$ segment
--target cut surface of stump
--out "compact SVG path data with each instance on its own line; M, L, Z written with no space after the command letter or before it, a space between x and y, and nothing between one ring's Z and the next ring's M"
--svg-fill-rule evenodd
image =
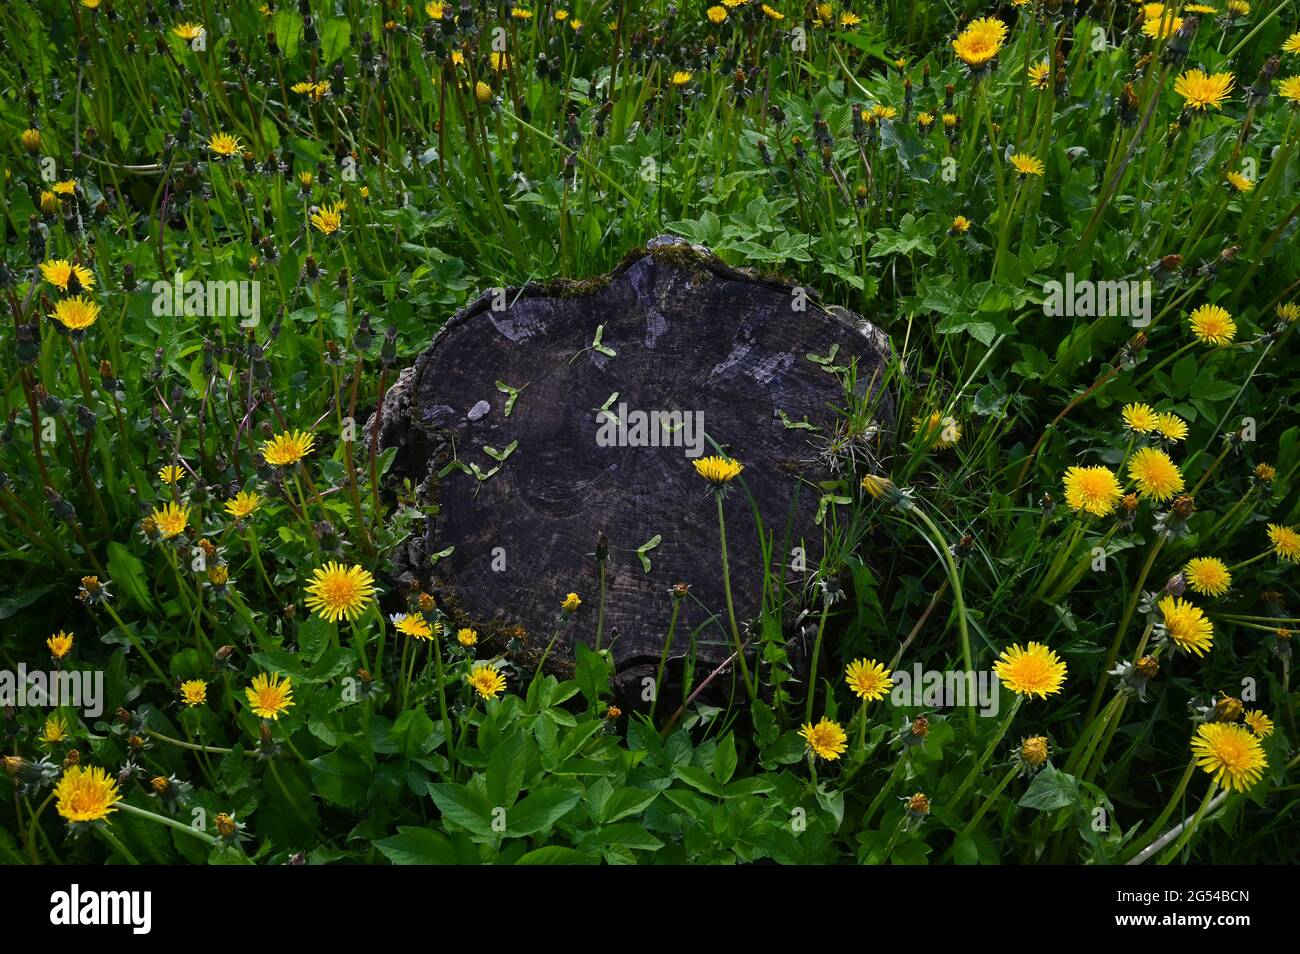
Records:
M380 444L399 448L391 473L410 479L432 512L417 540L396 560L403 573L432 588L457 626L474 626L481 636L480 656L512 650L529 670L559 628L546 668L572 671L575 641L595 643L599 608L598 534L608 539L603 643L613 651L622 703L640 703L644 679L657 669L672 614L674 584L691 586L681 608L668 671L677 680L686 654L694 658L694 684L727 660L733 651L723 589L716 504L710 485L697 474L689 454L724 452L745 465L724 500L732 586L740 626L759 615L764 568L751 497L775 543L774 562L790 565L789 548L804 547L806 567L775 567L797 591L817 566L824 534L815 523L828 439L842 423L846 400L843 376L826 369L856 361L859 391L883 376L888 341L876 328L842 310L827 311L802 289L728 267L705 250L675 239L657 239L602 278L489 293L454 315L384 400ZM574 591L584 602L566 624L556 627L562 599ZM685 415L658 422L653 413ZM639 412L650 420L637 431Z

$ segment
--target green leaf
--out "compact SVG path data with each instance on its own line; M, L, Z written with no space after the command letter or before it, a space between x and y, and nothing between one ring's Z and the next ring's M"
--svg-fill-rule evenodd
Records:
M330 65L343 54L349 46L350 38L350 23L346 17L337 17L326 20L321 28L322 55L323 65Z
M738 763L738 758L735 744L734 733L729 733L717 745L714 755L712 769L714 778L719 782L725 784L732 778Z
M400 825L397 835L374 842L375 847L395 865L447 865L457 863L457 853L446 836L437 831Z
M640 814L658 797L658 791L647 791L639 789L625 788L616 790L604 803L598 821L602 824L608 824L630 816Z
M107 548L109 577L117 587L119 593L130 597L140 608L149 612L154 612L154 604L147 585L143 564L122 544L115 541L109 543Z
M677 776L689 785L705 794L718 798L722 797L723 789L707 771L691 766L679 766L676 771Z
M1020 807L1046 812L1080 804L1079 782L1074 776L1058 771L1048 762L1034 779L1018 803Z
M663 538L660 534L655 534L652 538L635 551L643 567L643 571L648 574L651 569L651 561L646 555L647 552L657 547Z
M607 690L612 673L610 663L604 655L596 652L579 641L575 647L576 655L575 677L581 692L588 702L594 704L599 700L601 694Z
M364 762L354 753L344 748L313 759L308 764L316 792L327 801L345 808L355 808L364 799L370 783L370 773Z
M482 796L465 785L450 783L431 784L427 784L428 791L444 820L454 823L481 837L492 838L501 833L492 830L492 808Z
M517 860L515 865L589 865L596 864L598 860L572 848L555 845L548 845L526 853Z
M521 837L535 834L549 827L573 808L581 798L581 794L557 788L543 788L531 793L506 812L506 835L514 837Z

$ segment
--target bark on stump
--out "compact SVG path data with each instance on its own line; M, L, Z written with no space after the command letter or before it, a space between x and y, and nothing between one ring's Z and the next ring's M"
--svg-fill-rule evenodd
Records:
M808 356L835 353L835 365L857 361L859 391L883 375L888 340L868 322L842 309L826 310L811 291L726 265L705 249L663 237L632 253L608 276L490 292L456 313L387 394L380 423L379 446L399 448L389 477L411 479L422 504L437 507L418 537L393 558L396 574L431 588L454 623L478 629L484 655L514 646L516 661L531 670L552 636L564 594L579 593L584 604L556 642L545 667L561 674L572 672L574 641L595 642L599 596L596 541L602 531L610 544L603 643L613 649L619 704L641 706L643 679L656 671L672 612L674 583L689 583L674 639L668 677L679 686L685 653L694 648L696 685L732 654L721 574L716 504L681 446L598 446L599 412L617 392L610 410L702 413L706 435L745 465L742 478L777 543L774 559L784 564L783 540L805 548L808 572L784 571L791 590L798 592L819 560L823 532L814 522L819 495L816 483L830 476L822 452L845 404L842 381ZM732 587L742 629L759 614L763 573L753 511L745 491L736 485L725 501ZM635 551L658 535L647 573ZM666 690L661 709L681 700ZM519 391L506 415L511 396L497 382ZM787 427L805 420L821 430ZM602 349L592 348L599 325Z

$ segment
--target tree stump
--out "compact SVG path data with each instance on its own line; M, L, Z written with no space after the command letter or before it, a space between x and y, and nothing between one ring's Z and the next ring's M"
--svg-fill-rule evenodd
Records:
M732 589L742 630L760 611L764 568L750 496L775 540L776 569L797 592L819 562L823 530L815 524L820 482L829 476L827 447L847 404L842 377L826 368L856 361L859 392L882 378L888 345L884 334L844 309L827 310L808 290L726 265L706 250L672 238L659 238L631 254L608 276L489 292L455 314L388 393L380 420L380 446L399 448L389 475L416 484L420 503L435 508L419 536L393 560L399 575L430 587L456 625L477 628L484 654L510 650L522 666L535 665L555 631L566 593L578 592L583 606L561 630L545 666L564 675L572 671L575 641L595 643L599 610L598 535L609 541L603 639L614 655L620 705L641 705L643 680L658 668L673 608L673 585L686 583L668 672L676 683L687 655L694 656L694 685L731 657L715 501L687 455L691 426L653 438L633 431L637 412L682 412L745 468L725 500ZM612 447L598 439L603 424L608 439L621 410L628 428ZM804 573L782 551L787 542L807 554Z

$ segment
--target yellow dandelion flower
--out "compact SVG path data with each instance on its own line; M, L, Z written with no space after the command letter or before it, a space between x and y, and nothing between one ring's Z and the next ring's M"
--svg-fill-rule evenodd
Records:
M152 511L151 516L157 528L164 538L169 539L176 537L186 530L190 514L190 509L170 501L160 508L156 508Z
M158 472L159 479L165 483L170 485L174 485L180 482L184 477L185 473L184 469L177 465L169 465L162 466Z
M1161 502L1165 501L1184 488L1184 482L1181 472L1164 451L1150 447L1144 447L1135 452L1129 462L1127 475L1137 483L1138 492L1141 497Z
M914 437L920 438L926 444L932 443L940 449L950 448L959 442L962 434L959 422L954 417L942 415L938 410L924 417L914 419Z
M473 628L460 628L457 633L457 640L460 645L466 647L472 647L476 645L478 641L478 634Z
M266 462L277 467L289 466L298 462L308 455L314 447L314 435L301 431L287 431L263 443L261 447L261 452Z
M1067 504L1075 511L1081 511L1096 516L1105 516L1113 512L1123 494L1122 489L1116 476L1111 470L1103 466L1083 467L1074 466L1066 470L1063 480Z
M1218 305L1206 304L1198 307L1190 315L1190 328L1197 339L1204 343L1222 346L1232 342L1237 331L1235 323L1226 309Z
M1045 60L1029 67L1027 71L1027 76L1032 87L1037 90L1046 90L1050 84L1050 77L1051 71L1048 62Z
M706 11L706 16L712 24L719 25L725 22L728 16L726 7L719 5L709 7Z
M217 132L209 139L208 148L216 155L223 158L231 156L240 151L241 145L238 137L224 132Z
M1188 561L1184 568L1184 574L1191 589L1199 595L1217 597L1227 593L1231 585L1231 574L1222 560L1212 557L1197 557Z
M1293 563L1300 563L1300 534L1292 528L1270 523L1267 527L1267 533L1276 556L1285 561Z
M1156 430L1166 439L1172 441L1180 441L1186 439L1188 432L1188 426L1185 421L1172 412L1162 412L1156 418Z
M60 660L66 657L73 647L74 639L74 634L61 631L47 638L46 645L54 659Z
M1178 16L1166 17L1161 14L1152 17L1148 17L1144 20L1141 32L1148 38L1159 40L1167 39L1183 27L1184 22L1183 18Z
M71 331L77 332L82 331L92 326L97 320L101 307L94 301L85 296L75 296L62 299L55 304L55 310L49 316Z
M435 629L422 615L403 615L395 620L395 627L398 632L419 640L429 640L433 638Z
M1250 710L1244 713L1243 720L1244 724L1259 738L1265 738L1273 732L1274 724L1270 717L1260 710Z
M1206 4L1193 3L1188 4L1183 7L1184 12L1193 13L1201 15L1213 15L1218 13L1217 8Z
M20 135L20 141L25 150L31 152L35 152L39 150L42 144L42 137L40 131L34 128L27 128Z
M236 519L245 519L258 509L263 498L255 492L242 490L230 500L225 503L225 510L230 516Z
M1135 432L1143 434L1150 433L1156 430L1158 421L1158 416L1154 410L1146 404L1134 403L1125 406L1122 411L1122 416L1126 427Z
M743 464L738 461L720 456L714 455L696 459L692 462L697 474L716 486L722 486L732 480L744 470Z
M1245 17L1250 15L1251 9L1251 5L1245 0L1227 0L1226 7L1227 11L1237 16Z
M176 25L172 31L174 35L189 43L204 35L205 28L197 24L187 22Z
M1010 161L1016 170L1022 177L1032 175L1043 176L1045 172L1044 163L1036 157L1017 152L1010 157Z
M561 607L564 612L571 614L577 611L580 606L582 601L577 593L570 592L561 603Z
M54 713L46 719L41 733L38 738L43 743L50 745L66 741L68 737L68 725L61 713Z
M93 273L82 265L70 262L64 259L52 259L40 264L39 268L44 280L52 285L62 292L67 292L74 276L81 289L88 291L92 289L95 283Z
M103 820L116 810L115 805L122 798L115 781L106 770L97 766L89 767L74 765L67 769L53 791L57 812L68 822L81 823Z
M466 678L472 689L484 700L493 700L504 691L507 682L500 672L491 666L484 664L477 664L471 671Z
M523 20L531 20L534 16L533 11L520 7L514 7L511 11L511 16L516 19Z
M342 214L345 208L341 202L334 205L324 205L311 214L310 219L311 225L324 235L332 235L340 230L342 223Z
M76 191L78 183L76 179L56 181L52 187L53 192L58 195L69 196L74 195Z
M1300 55L1300 32L1295 32L1288 37L1284 42L1282 46L1282 51L1286 53Z
M890 672L880 663L874 660L858 659L849 663L846 669L846 682L854 695L863 700L879 700L889 692L892 686L892 678Z
M182 682L179 688L181 700L186 706L192 708L205 703L207 696L207 686L204 680L195 679Z
M1196 111L1203 111L1209 108L1220 109L1234 86L1235 80L1233 74L1225 72L1210 74L1198 69L1193 69L1182 74L1176 79L1174 89L1184 100L1186 108Z
M1226 174L1225 179L1236 193L1247 193L1254 190L1256 184L1254 180L1245 175L1235 171L1231 171Z
M1178 648L1201 657L1211 648L1213 639L1213 627L1211 622L1198 607L1185 600L1171 596L1165 596L1157 605L1162 614L1164 627L1170 639Z
M800 730L800 734L805 740L809 750L818 757L830 761L838 759L847 748L847 736L843 728L837 723L823 716L817 724L805 723Z
M373 600L375 592L374 579L370 572L359 566L346 567L334 561L330 561L312 571L311 581L306 589L308 596L305 602L307 608L331 623L344 618L351 622L358 618Z
M475 82L474 89L475 99L481 104L486 104L490 102L494 94L492 87L485 82L480 80Z
M995 675L1011 692L1024 696L1037 696L1042 698L1059 693L1067 673L1066 664L1051 650L1043 644L1031 641L1025 649L1016 643L1003 652L993 667Z
M278 720L279 716L294 704L292 697L292 680L287 676L282 681L278 674L261 673L254 677L251 685L245 688L245 695L249 705L254 714L263 719Z
M839 18L839 24L842 29L850 29L860 24L861 18L856 14L852 12L843 12Z
M424 7L426 14L431 18L435 20L441 20L445 15L447 8L447 4L434 0L430 0Z
M968 68L975 69L983 68L993 60L1000 51L1008 34L1008 29L1005 23L995 18L980 18L971 22L952 42L952 47L955 54Z
M1300 304L1294 303L1281 303L1276 306L1275 311L1278 318L1288 323L1294 323L1300 316Z
M685 70L675 70L670 77L670 83L675 86L682 86L690 82L693 77L693 72Z
M760 9L763 15L769 19L775 21L782 21L786 16L767 4L761 4Z
M1245 792L1261 779L1268 762L1259 739L1248 729L1235 723L1209 722L1199 725L1190 745L1197 765L1228 789Z

